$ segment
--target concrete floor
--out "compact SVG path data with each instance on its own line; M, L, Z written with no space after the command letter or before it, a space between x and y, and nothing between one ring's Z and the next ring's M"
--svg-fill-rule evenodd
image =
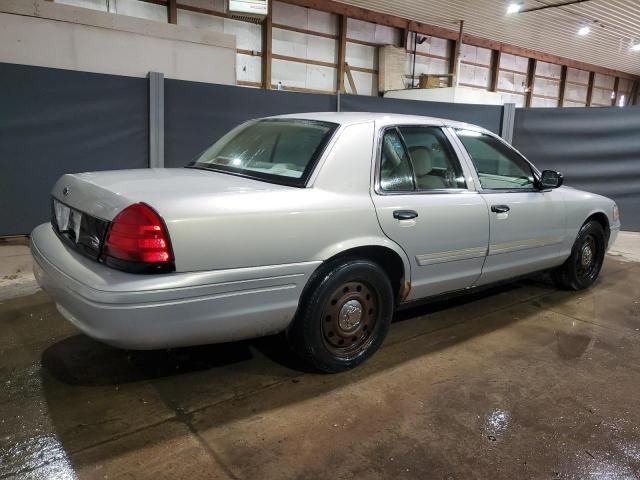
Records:
M0 478L149 478L266 479L567 478L640 478L640 263L629 261L640 248L630 235L627 252L614 249L596 286L583 293L555 291L543 277L399 313L383 348L360 369L332 376L307 373L293 366L279 337L232 344L155 352L127 352L104 346L79 333L59 316L45 292L31 293L28 278L17 288L5 277L0 311ZM29 264L29 258L11 258L26 253L22 245L0 246L0 265Z

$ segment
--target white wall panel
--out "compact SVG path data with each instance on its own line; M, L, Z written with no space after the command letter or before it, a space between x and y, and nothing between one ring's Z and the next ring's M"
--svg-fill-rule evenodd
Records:
M426 40L421 44L417 44L417 51L419 52L448 58L449 56L450 45L448 40L429 36L426 36ZM408 36L407 45L408 50L413 51L414 34L411 32ZM420 38L425 37L421 35Z
M375 34L375 43L383 45L392 45L396 46L400 45L401 41L402 32L398 29L392 27L380 25L376 25Z
M240 49L262 52L262 32L261 25L226 18L223 19L224 31L225 34L235 35L236 37L237 48Z
M177 14L177 25L200 28L214 31L222 33L224 32L224 18L219 17L178 9Z
M272 53L288 56L297 57L305 59L307 54L307 36L301 33L273 28L272 33Z
M55 0L55 3L58 3L78 7L87 8L100 11L107 12L105 0Z
M272 13L272 19L273 23L281 24L299 28L306 28L308 24L308 20L307 9L303 7L279 2L273 2L272 5L273 10Z
M589 72L572 68L567 68L567 81L581 83L585 85L589 83Z
M498 76L498 89L511 91L520 93L520 92L524 93L526 82L526 75L518 73L503 71L499 71Z
M273 27L272 40L272 49L273 53L287 56L333 63L337 62L337 41L331 39L284 30Z
M608 89L594 88L592 92L592 104L600 104L597 106L609 106L611 103L613 90Z
M280 82L285 86L289 86L301 88L306 88L307 74L307 65L303 63L293 62L274 59L272 61L272 83L276 85Z
M396 46L400 45L402 34L400 30L392 27L386 26L349 18L347 24L347 38L354 39L374 43L381 45L392 45Z
M162 72L167 78L214 83L234 84L236 79L236 62L235 41L233 37L216 33L181 28L158 22L43 2L36 4L40 8L30 14L35 16L0 13L0 58L5 62L98 73L144 77L151 71ZM47 14L59 19L63 13L67 19L62 21L41 17ZM138 32L152 32L154 36L143 34Z
M459 82L462 83L479 87L482 89L487 90L489 86L490 78L490 69L487 67L476 66L463 63L460 64L460 71Z
M236 68L237 72L237 81L258 82L262 82L262 59L260 56L256 56L241 54L237 54L237 64Z
M500 68L521 72L526 74L528 69L528 58L509 54L503 52L500 57Z
M377 69L377 50L375 47L347 42L346 51L346 62L351 66L373 69Z
M332 63L337 63L338 59L338 42L332 39L309 35L307 38L307 58L309 59Z
M360 95L378 95L378 86L377 75L375 75L363 72L353 72L354 83L356 84L357 92ZM348 80L345 84L348 93L352 93Z
M219 12L224 12L225 8L226 0L179 0L178 3L196 7L203 8ZM121 0L115 0L119 2Z
M290 87L311 89L332 92L336 90L336 69L334 68L281 60L277 59L273 59L272 68L272 83L277 85L280 81L284 87Z
M615 81L615 77L607 75L596 73L594 77L594 85L597 87L605 88L610 90L614 90Z
M333 14L275 1L273 4L273 22L275 23L308 30L335 35L337 34L337 16Z
M562 67L560 65L548 63L547 62L537 61L536 66L535 75L539 75L556 79L561 79L561 71Z
M125 15L151 20L166 22L168 21L167 7L162 5L157 5L144 2L137 0L119 0L115 1L111 0L112 7L111 11L115 13Z
M560 81L552 80L545 78L536 77L534 81L533 94L534 94L558 98L560 93Z
M336 15L311 9L307 9L308 19L308 30L335 35L338 35L338 19Z
M462 44L461 51L461 57L462 61L484 65L489 67L491 64L492 50L473 46L465 44Z
M351 18L348 18L347 25L347 37L350 38L370 42L375 42L376 26L375 24Z
M308 64L306 71L306 88L317 90L323 90L333 92L337 89L336 81L337 71L335 68L314 65Z

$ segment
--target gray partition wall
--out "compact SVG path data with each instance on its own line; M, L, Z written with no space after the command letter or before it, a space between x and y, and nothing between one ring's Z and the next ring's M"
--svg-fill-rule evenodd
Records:
M49 193L56 179L64 173L125 168L139 168L148 166L147 80L143 78L133 78L0 63L0 235L27 234L38 224L49 220L51 210Z
M0 63L0 218L0 236L29 233L38 223L48 220L50 213L50 190L57 178L64 173L113 169L144 168L150 165L150 138L157 152L155 165L162 165L162 135L164 139L164 166L181 167L231 128L248 119L278 114L336 110L339 102L341 111L362 111L413 114L447 118L477 124L504 136L512 122L503 122L505 108L496 106L438 103L349 95L340 96L287 92L163 79L155 74L157 86L152 80ZM514 144L542 168L554 168L566 172L567 184L612 196L621 205L624 228L640 230L640 107L631 108L516 109Z
M565 184L613 198L620 206L623 229L640 231L640 107L610 108L533 108L516 110L513 144L541 169L553 169L562 171L565 176Z

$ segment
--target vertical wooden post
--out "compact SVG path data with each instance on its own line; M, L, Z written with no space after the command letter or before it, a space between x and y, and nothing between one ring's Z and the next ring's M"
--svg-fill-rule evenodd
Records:
M267 16L263 22L262 27L262 83L264 89L272 89L272 9L272 5L269 5L269 10Z
M452 55L451 53L450 60L449 71L451 75L451 86L457 86L460 66L460 61L462 42L464 31L464 21L460 20L459 32L458 39L454 41Z
M563 107L566 89L567 75L568 68L566 65L562 65L561 70L560 85L558 103L558 107Z
M528 67L526 81L527 89L525 99L525 107L531 107L532 103L533 94L535 79L535 72L537 64L537 60L530 58L528 62Z
M587 97L586 101L586 105L587 107L591 107L592 106L593 86L594 86L595 74L594 72L590 72L589 79Z
M167 8L168 22L172 24L177 24L177 0L168 0L167 4Z
M338 32L339 32L338 58L337 79L337 92L345 92L345 72L346 50L346 46L348 17L344 15L340 15L338 18L339 26Z
M615 77L613 92L614 92L613 98L611 100L611 104L612 106L616 106L619 96L619 89L620 77Z
M491 59L490 80L489 91L496 92L498 87L499 68L501 56L501 50L493 50Z
M629 93L630 97L626 103L628 105L638 105L640 102L639 93L640 85L640 81L638 80L634 80L632 86L631 92Z

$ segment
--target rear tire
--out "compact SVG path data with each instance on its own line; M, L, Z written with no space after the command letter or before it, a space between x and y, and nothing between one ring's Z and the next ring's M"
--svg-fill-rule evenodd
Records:
M551 272L551 276L555 284L560 288L577 291L585 289L591 286L595 281L599 274L603 264L606 247L605 235L601 224L593 220L585 223L580 230L572 248L571 254L564 264Z
M355 367L365 361L379 348L387 334L392 319L394 304L393 290L386 272L377 264L367 259L355 258L344 258L334 260L320 267L311 280L307 290L301 299L299 308L295 318L287 331L287 338L290 346L300 359L320 371L330 373L344 371Z

